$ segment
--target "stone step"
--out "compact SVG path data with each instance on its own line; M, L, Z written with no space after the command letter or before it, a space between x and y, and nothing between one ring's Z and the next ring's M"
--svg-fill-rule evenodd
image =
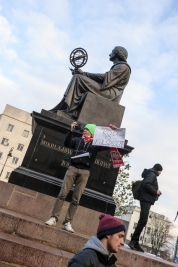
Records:
M16 236L0 232L0 262L3 264L7 263L13 266L38 267L57 267L61 266L62 267L66 267L68 262L73 255L73 254L39 243L29 240Z
M10 266L8 267L12 266L14 265L11 265L8 263L5 264L5 263L0 262L0 267L6 267Z
M0 230L5 236L0 242L0 254L3 241L8 247L9 245L8 253L13 254L15 249L16 243L14 238L20 238L20 241L28 242L33 245L33 249L38 251L39 255L44 255L42 251L37 246L44 246L45 250L43 251L54 249L58 256L61 257L61 253L67 256L59 260L63 264L67 264L67 260L74 254L82 250L83 246L87 241L89 237L80 233L75 232L74 234L68 232L58 227L47 226L41 221L37 219L24 215L11 211L4 209L0 209ZM153 267L160 267L177 266L177 265L146 255L146 254L133 251L129 248L123 246L116 255L118 259L117 266L128 267ZM49 265L37 265L44 267L48 266L51 267L56 265L51 264L47 257L46 263L47 261ZM5 241L6 235L10 240ZM3 264L6 260L2 260L0 255L0 262L4 261ZM17 256L21 259L21 253ZM53 256L55 260L57 256ZM29 265L35 267L36 265ZM29 249L32 251L32 248ZM63 267L64 265L60 265Z
M41 243L73 253L78 253L82 249L84 245L87 241L89 237L80 233L75 233L73 234L61 229L63 225L55 227L45 225L44 222L34 218L4 209L0 209L0 231L6 233L11 234L22 237L26 239Z
M12 184L7 183L0 181L0 207L6 209L14 211L18 213L27 215L28 216L36 218L42 221L48 220L51 214L56 198L36 192L36 191L31 190ZM100 212L95 211L85 207L79 206L78 208L72 224L73 227L76 231L84 234L90 236L95 234L95 230L98 225ZM57 224L60 228L60 226L64 220L69 204L70 203L65 201Z

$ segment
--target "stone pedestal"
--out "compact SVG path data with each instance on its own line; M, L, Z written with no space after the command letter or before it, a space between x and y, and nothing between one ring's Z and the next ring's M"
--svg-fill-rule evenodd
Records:
M33 135L25 156L21 166L13 171L9 179L9 183L11 183L31 189L41 193L56 197L58 194L66 171L69 165L70 156L72 153L72 149L64 147L63 143L65 135L70 129L71 119L43 110L41 113L34 112L32 113L33 121ZM80 202L82 206L102 212L109 213L113 215L115 210L115 204L112 196L115 184L117 178L118 170L112 167L109 149L106 150L99 153L93 167L85 190ZM125 148L119 151L123 154L129 153L133 148L125 144ZM72 188L66 200L70 201L72 196L73 188ZM81 136L82 131L73 133L77 136Z
M63 144L66 133L70 130L71 124L73 120L68 114L62 111L58 111L56 114L43 110L40 112L42 113L32 112L33 123L32 127L33 135L22 164L22 166L14 170L9 178L9 182L45 194L55 197L57 196L61 187L64 176L67 169L70 164L70 156L72 153L72 149L66 148ZM112 196L119 169L113 169L109 149L106 148L106 150L98 153L95 163L91 170L90 176L85 190L80 201L80 205L100 212L104 212L113 215L115 211L115 204ZM77 121L81 124L82 128L78 131L74 131L74 135L81 136L85 125L88 123L93 123L99 126L106 126L110 123L120 127L122 120L125 108L117 103L95 95L91 93L88 93L85 99ZM123 155L131 152L133 148L128 146L126 141L124 149L120 149L120 153ZM72 188L66 200L71 201L73 189Z
M92 123L97 125L98 126L108 126L109 122L110 123L115 125L120 128L123 117L125 109L125 107L120 105L117 103L101 97L93 94L91 93L87 93L87 95L83 104L81 111L77 120L85 124L86 123Z

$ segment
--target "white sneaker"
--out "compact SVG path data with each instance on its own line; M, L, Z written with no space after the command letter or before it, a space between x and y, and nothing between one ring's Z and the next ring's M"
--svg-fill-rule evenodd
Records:
M50 217L50 219L49 220L45 222L45 224L51 226L55 226L56 225L56 221L57 221L55 217Z
M66 222L68 223L65 223L62 229L63 229L69 232L74 233L74 230L73 230L70 222Z

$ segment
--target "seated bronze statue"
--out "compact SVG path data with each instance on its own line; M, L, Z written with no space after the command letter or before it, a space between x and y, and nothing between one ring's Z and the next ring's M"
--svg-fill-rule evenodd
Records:
M127 63L127 58L128 54L126 49L120 46L116 46L113 50L111 54L109 55L110 59L113 63L113 65L109 71L104 74L96 74L84 72L80 69L72 70L73 77L70 82L67 88L63 98L59 104L50 111L56 113L59 109L69 114L73 118L77 119L83 103L88 91L94 94L112 101L119 103L124 90L129 80L131 72L131 68Z

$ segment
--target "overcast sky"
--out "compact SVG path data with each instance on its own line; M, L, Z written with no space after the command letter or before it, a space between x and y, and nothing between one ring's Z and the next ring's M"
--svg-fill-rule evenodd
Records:
M173 220L178 209L177 199L178 181L178 61L178 1L174 0L149 1L137 0L73 0L69 1L61 0L0 0L0 86L1 90L0 103L0 114L4 110L6 103L29 112L35 111L39 112L43 109L49 110L59 103L71 78L69 58L70 52L77 47L82 47L87 50L89 57L87 64L83 67L84 71L96 73L104 73L109 70L112 64L109 60L109 54L114 47L118 45L125 47L128 51L128 62L132 70L131 78L122 98L121 103L126 109L122 125L126 130L126 136L129 145L135 148L131 154L129 160L131 167L130 176L133 181L139 179L144 168L150 168L156 163L162 164L164 169L162 175L158 177L159 185L162 195L159 200L152 208L152 210L163 214Z

